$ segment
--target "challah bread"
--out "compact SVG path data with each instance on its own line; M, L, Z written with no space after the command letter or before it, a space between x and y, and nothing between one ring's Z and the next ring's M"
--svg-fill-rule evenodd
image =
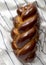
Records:
M35 56L36 48L37 50L36 44L39 38L39 31L38 33L39 29L38 19L39 17L37 12L37 8L32 4L28 4L28 5L18 8L17 11L18 15L14 18L13 19L14 28L12 29L11 33L12 39L13 37L12 46L13 50L16 56L20 59L27 62L31 62L29 61L32 60Z

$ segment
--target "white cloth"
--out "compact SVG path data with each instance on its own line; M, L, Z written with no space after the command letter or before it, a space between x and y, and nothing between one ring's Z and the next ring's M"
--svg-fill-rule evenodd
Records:
M16 13L16 8L17 6L16 6L16 3L19 4L21 3L22 4L22 3L25 3L25 1L24 0L0 0L0 50L2 49L5 49L1 51L0 52L1 55L0 55L2 57L3 60L2 61L0 60L0 65L5 65L2 63L4 61L5 64L7 65L22 65L19 61L15 56L13 52L10 52L13 49L11 48L11 41L12 41L10 33L8 31L11 31L12 28L13 28L13 24L11 18L15 16L18 14ZM38 4L41 8L38 8L39 11L39 13L41 17L46 20L46 0L27 0L28 2L34 2L34 1L37 1ZM32 65L42 65L42 63L40 63L40 61L37 59L38 61L35 62L35 63L32 63ZM46 24L44 20L42 20L41 26L46 27ZM46 56L45 55L43 55L44 56L44 60L46 61ZM5 51L4 50L7 50L8 51L8 53ZM45 64L46 65L42 59L43 64ZM15 3L15 1L17 2ZM4 37L2 38L2 36ZM3 28L3 27L5 27ZM2 35L2 34L4 34ZM4 40L3 39L4 38ZM6 41L4 42L4 41ZM10 57L9 56L10 55ZM11 60L11 59L13 59ZM43 37L43 36L42 36ZM7 47L7 48L6 48ZM40 56L39 56L40 57ZM10 58L11 57L11 58ZM30 65L31 65L31 64Z

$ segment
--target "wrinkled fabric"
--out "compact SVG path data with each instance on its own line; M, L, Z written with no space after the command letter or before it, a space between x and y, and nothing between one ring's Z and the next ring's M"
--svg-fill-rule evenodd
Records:
M12 38L11 38L11 31L13 27L13 22L12 19L14 17L18 14L16 13L17 5L19 6L19 5L21 6L22 4L24 4L24 3L27 4L28 1L30 3L30 2L35 2L36 1L37 2L36 6L37 6L40 17L40 20L39 21L40 21L40 29L42 29L42 31L40 30L40 37L39 38L40 39L40 42L39 43L41 44L41 46L38 46L38 49L36 53L37 53L37 55L35 59L32 63L28 63L28 64L24 63L25 65L31 65L32 64L32 65L46 65L46 0L27 0L27 1L24 1L24 0L0 0L0 49L1 50L0 53L1 55L0 55L0 59L2 59L2 60L0 60L0 65L23 65L22 62L20 62L16 57L13 52L12 48L11 47ZM43 49L44 53L43 54L41 50ZM3 63L4 60L4 63ZM42 46L42 48L41 47ZM41 42L41 43L40 43Z

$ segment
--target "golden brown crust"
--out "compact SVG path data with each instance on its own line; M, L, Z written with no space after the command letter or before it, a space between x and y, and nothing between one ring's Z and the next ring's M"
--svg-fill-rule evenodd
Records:
M13 28L11 32L11 36L13 39L17 39L16 38L19 34L18 29L17 28Z
M38 16L37 9L33 4L28 4L30 5L27 5L23 7L18 8L17 13L19 14L14 18L13 22L14 21L13 23L15 27L13 29L11 35L13 39L12 46L14 52L19 59L20 57L20 59L28 62L34 58L36 50L36 44L39 38L39 34L38 29L39 31L39 25L37 21L38 20Z
M28 62L32 60L33 60L34 56L35 58L35 53L37 49L37 47L33 47L35 48L30 52L26 53L27 54L16 56L21 60L25 62ZM22 59L20 59L20 58L21 58Z
M35 25L36 22L37 24L38 17L37 12L35 15L26 20L25 21L18 29L20 33L21 33L30 29Z
M23 22L20 16L17 16L13 18L13 23L16 28L18 28Z
M25 54L30 51L34 49L33 48L36 46L36 42L37 42L39 38L39 34L37 32L36 35L28 42L21 48L19 48L19 47L14 40L12 45L14 50L15 49L16 49L17 53L17 55L21 55ZM19 50L18 52L17 50L18 48Z
M33 52L28 56L26 56L28 57L23 60L26 62L32 62L34 59L36 54L35 51Z
M33 4L29 4L24 7L21 7L17 9L18 16L19 14L22 18L24 20L28 18L34 14L36 13L37 9Z
M14 51L15 49L14 53L18 48L18 47L15 42L14 40L12 43L12 47Z
M37 43L39 36L38 38L38 33L28 42L19 50L17 54L20 55L26 54L27 53L33 50L36 45L36 41Z
M24 21L22 20L20 16L16 16L14 20L14 25L17 29L18 27L18 31L21 33L26 31L33 27L35 24L36 23L37 23L38 18L38 14L36 12L36 14L31 17L30 17Z
M28 31L18 36L16 40L16 43L20 48L25 45L28 41L30 41L35 34L36 32L36 28L34 27L32 28Z

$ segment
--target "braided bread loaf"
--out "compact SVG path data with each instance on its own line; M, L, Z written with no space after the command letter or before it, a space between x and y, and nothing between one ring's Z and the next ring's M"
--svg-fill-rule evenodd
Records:
M17 10L18 15L13 19L14 28L13 29L11 33L12 39L13 37L12 47L14 51L14 52L17 56L19 59L29 62L30 61L35 57L36 45L36 44L38 40L39 36L38 32L39 26L37 22L38 18L37 8L32 4L29 4L23 7L19 7Z

